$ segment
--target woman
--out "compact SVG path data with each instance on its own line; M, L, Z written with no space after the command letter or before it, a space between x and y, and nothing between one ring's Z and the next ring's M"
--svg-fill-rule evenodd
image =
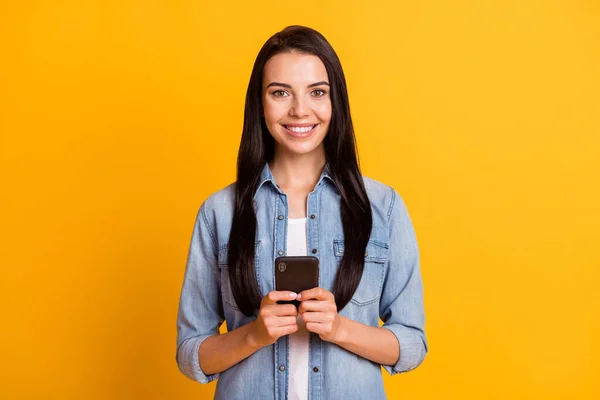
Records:
M246 98L243 132L238 157L237 182L210 196L200 207L191 241L178 315L177 362L182 373L204 384L218 378L215 399L346 399L385 398L380 365L392 374L414 369L422 362L427 351L418 247L412 225L403 201L391 187L360 175L344 74L339 59L325 37L308 27L291 26L271 37L261 49L253 67ZM319 258L319 286L299 293L274 290L274 259L280 255L308 255ZM219 335L219 326L226 320L228 333ZM277 302L298 299L300 307ZM385 324L378 327L379 317Z

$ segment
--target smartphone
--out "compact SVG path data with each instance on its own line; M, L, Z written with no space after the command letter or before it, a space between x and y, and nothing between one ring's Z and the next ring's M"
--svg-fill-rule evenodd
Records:
M290 291L298 293L318 286L319 278L319 263L318 258L311 256L282 256L275 259L275 282L277 291ZM290 301L278 301L278 304L294 304L297 308L300 303L298 300L292 300Z

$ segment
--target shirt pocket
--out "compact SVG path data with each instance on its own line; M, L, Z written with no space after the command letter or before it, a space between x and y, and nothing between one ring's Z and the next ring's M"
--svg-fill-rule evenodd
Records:
M220 286L223 305L235 310L239 310L234 297L229 277L228 262L228 243L219 247L218 254L218 262L220 273ZM255 275L258 276L260 255L260 241L255 241Z
M370 239L366 248L363 274L360 283L351 300L352 303L359 306L367 305L372 303L379 299L382 289L385 269L385 265L388 260L388 254L389 248L388 244L378 240ZM339 266L344 252L344 240L334 240L333 243L335 256Z

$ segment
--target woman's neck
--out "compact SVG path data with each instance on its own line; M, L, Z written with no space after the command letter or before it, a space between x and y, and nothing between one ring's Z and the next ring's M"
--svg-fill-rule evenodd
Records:
M325 166L326 162L324 151L315 151L309 154L299 155L294 155L284 154L276 151L274 158L269 164L270 169L277 183L283 190L290 189L300 190L305 189L310 192L316 185Z

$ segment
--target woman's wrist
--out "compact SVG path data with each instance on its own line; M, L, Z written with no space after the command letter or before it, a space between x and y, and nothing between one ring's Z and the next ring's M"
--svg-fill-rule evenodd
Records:
M245 343L251 350L255 351L261 348L262 346L258 343L256 335L256 321L253 321L247 324L247 329L244 338Z
M331 342L340 346L347 341L348 333L349 332L348 327L348 319L338 314L336 317L336 325L335 332L334 336L330 342Z

